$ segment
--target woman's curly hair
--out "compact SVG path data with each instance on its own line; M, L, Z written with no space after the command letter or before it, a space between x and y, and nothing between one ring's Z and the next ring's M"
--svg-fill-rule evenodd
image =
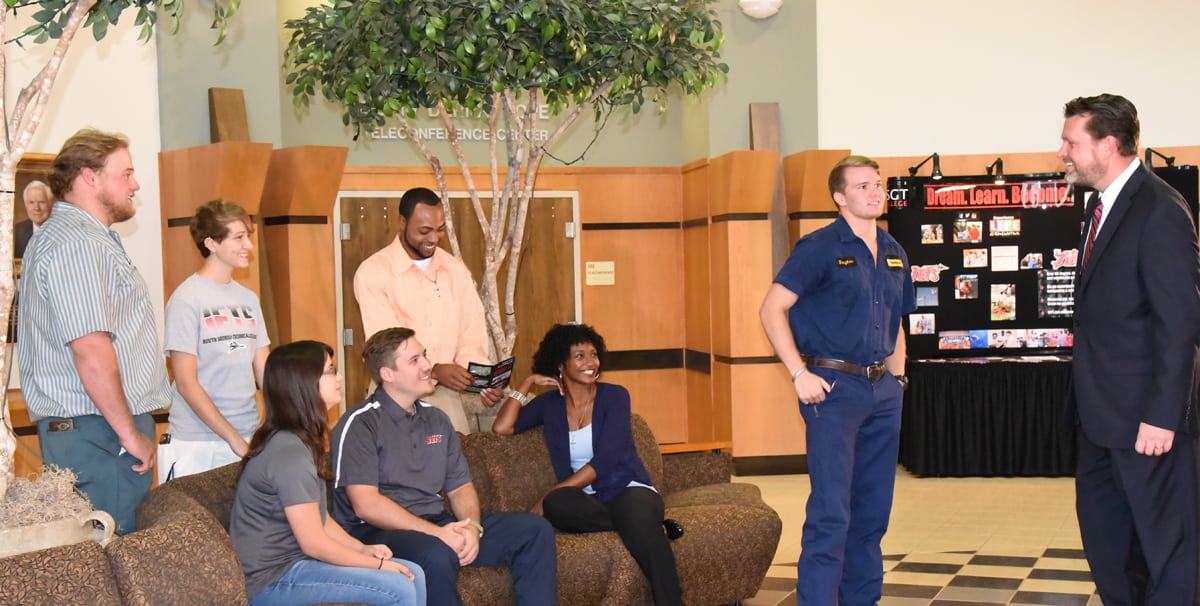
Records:
M604 340L591 326L584 324L557 324L548 331L540 343L533 357L532 366L533 373L552 377L558 374L560 366L569 358L571 346L588 343L596 348L602 369L607 361L607 351Z

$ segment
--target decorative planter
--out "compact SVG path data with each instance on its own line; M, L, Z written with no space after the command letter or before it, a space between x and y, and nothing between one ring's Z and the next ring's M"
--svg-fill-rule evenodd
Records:
M0 557L4 557L87 541L97 541L102 548L113 538L116 526L112 517L104 511L92 511L75 518L68 518L22 527L0 529Z

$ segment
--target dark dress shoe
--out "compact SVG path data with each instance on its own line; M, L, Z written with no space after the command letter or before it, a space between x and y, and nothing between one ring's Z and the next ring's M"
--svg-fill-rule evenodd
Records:
M684 527L677 520L671 519L664 519L663 524L667 535L670 540L675 540L684 535Z

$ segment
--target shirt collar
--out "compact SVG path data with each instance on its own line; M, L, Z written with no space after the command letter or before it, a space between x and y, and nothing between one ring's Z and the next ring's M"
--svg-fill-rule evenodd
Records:
M1140 165L1140 161L1136 156L1129 165L1110 185L1107 189L1100 193L1101 199L1105 204L1110 206L1117 199L1125 185Z
M392 253L394 265L399 273L406 272L410 270L422 271L413 261L404 245L401 241L398 234L391 245ZM447 253L439 247L435 251L427 273L435 273L441 268L442 260Z
M842 242L852 242L860 239L848 223L840 213L833 223L835 232L839 237ZM884 231L876 224L877 235ZM878 239L877 242L882 242L882 239Z
M398 422L406 420L415 419L422 416L421 411L424 407L418 399L414 406L414 411L411 415L404 409L380 386L376 388L371 397L372 401L378 402L389 417Z

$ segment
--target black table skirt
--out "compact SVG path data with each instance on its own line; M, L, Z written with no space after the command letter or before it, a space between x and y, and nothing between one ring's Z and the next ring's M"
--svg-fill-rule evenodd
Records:
M907 370L911 385L905 396L899 462L914 474L925 476L1073 476L1077 455L1074 426L1064 420L1065 397L1071 381L1070 361L965 363L924 361L908 363Z

